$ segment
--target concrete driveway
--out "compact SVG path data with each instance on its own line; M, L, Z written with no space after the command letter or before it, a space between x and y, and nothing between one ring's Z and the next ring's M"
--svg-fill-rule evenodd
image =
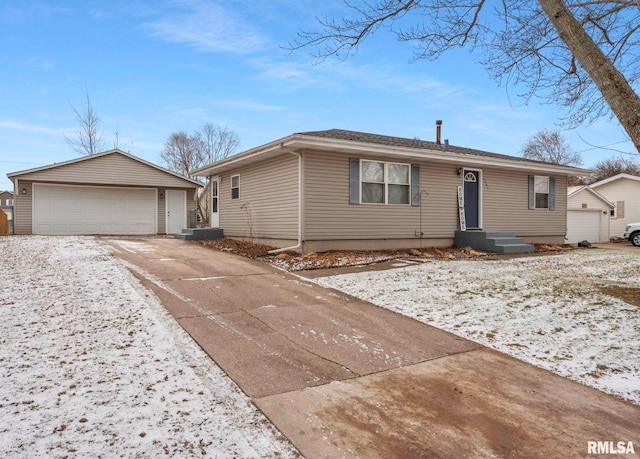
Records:
M449 457L587 457L589 441L631 441L640 453L640 408L437 329L338 292L312 284L301 277L285 273L266 265L183 241L165 238L141 239L104 239L142 282L156 294L181 325L307 458L368 457L372 458Z

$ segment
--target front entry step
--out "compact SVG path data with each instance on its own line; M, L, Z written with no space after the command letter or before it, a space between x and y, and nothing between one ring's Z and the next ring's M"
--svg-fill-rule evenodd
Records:
M508 254L531 253L535 250L533 244L526 244L523 239L516 237L515 232L509 231L487 231L475 230L461 231L459 230L455 232L454 245L457 247L470 247L474 249L497 253Z
M173 236L177 239L190 240L209 240L221 238L223 237L223 229L219 228L189 228L187 229L183 229L181 234L176 234Z

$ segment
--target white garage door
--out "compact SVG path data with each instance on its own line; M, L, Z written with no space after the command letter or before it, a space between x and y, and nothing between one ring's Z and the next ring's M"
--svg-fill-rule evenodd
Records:
M597 210L567 210L567 235L568 243L577 243L585 240L592 243L596 243L600 242L600 218L601 211Z
M33 234L49 235L102 234L156 234L156 189L150 189L98 187L34 184L33 209Z

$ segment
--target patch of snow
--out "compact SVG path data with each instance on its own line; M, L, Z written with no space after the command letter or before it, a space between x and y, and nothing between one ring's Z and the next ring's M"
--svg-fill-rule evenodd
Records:
M503 352L522 360L615 395L640 403L640 308L601 292L600 288L613 285L640 289L640 258L633 252L614 250L576 251L559 255L500 260L433 261L425 264L383 271L362 272L314 279L318 284L336 289Z
M280 457L298 457L298 453L253 405L250 400L201 350L166 311L155 296L143 287L127 269L92 237L21 237L0 237L0 412L0 453L3 458L26 457L236 457L248 458Z

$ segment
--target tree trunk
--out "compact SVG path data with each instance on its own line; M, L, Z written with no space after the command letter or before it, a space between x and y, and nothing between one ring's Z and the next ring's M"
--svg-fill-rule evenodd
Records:
M623 127L630 137L638 151L640 151L640 98L631 87L626 79L616 68L611 61L593 41L562 0L538 0L541 6L558 32L559 36L567 46L579 63L589 75L598 88Z

